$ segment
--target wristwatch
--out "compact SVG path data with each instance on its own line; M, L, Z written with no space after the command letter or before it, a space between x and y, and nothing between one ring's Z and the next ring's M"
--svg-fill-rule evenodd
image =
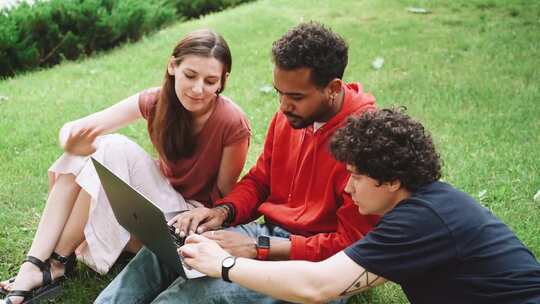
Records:
M257 253L256 259L261 260L267 260L268 258L269 253L270 249L270 236L261 235L257 237L256 249Z
M223 259L222 264L222 273L221 271L222 279L225 281L230 283L232 282L229 278L229 270L235 265L237 257L233 256L230 256Z
M226 212L227 216L225 220L222 224L222 227L229 227L232 222L234 221L235 215L235 210L232 204L226 203L225 204L219 205L215 208L223 208Z

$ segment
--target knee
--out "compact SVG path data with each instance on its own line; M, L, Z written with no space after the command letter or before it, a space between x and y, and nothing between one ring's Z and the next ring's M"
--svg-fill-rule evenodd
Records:
M124 149L126 145L127 142L131 142L128 138L122 135L118 134L109 134L98 137L98 138L96 142L97 148L99 150L109 151L110 150L115 150L115 151Z
M151 159L149 155L135 142L125 136L118 134L109 134L98 138L96 144L97 152L93 154L96 155L98 159L103 159L104 162L114 162L124 161L131 165L141 159Z

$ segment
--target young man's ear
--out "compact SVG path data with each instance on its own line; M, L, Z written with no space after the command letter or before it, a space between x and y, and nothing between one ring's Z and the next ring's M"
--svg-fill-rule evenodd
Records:
M175 58L172 56L171 56L167 65L167 71L170 76L174 76L175 72L176 65Z
M387 182L388 188L391 192L397 192L400 188L401 190L401 182L398 180L393 180L395 181Z

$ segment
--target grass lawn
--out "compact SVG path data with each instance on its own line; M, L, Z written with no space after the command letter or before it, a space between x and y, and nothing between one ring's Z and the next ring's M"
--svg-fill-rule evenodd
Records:
M431 130L444 161L444 179L477 198L507 224L536 255L540 257L540 203L533 201L533 196L540 188L540 2L527 0L379 1L375 0L307 1L264 0L185 23L178 23L138 42L86 60L65 63L48 70L33 72L0 82L0 141L0 278L4 279L15 273L31 243L47 194L47 169L61 152L57 142L57 132L63 123L104 108L142 89L160 84L165 71L166 60L177 40L190 30L205 26L218 30L228 41L233 53L233 70L225 94L233 98L246 112L252 122L253 136L247 167L253 164L261 149L267 125L278 104L275 92L263 93L260 86L272 84L271 44L289 28L304 20L318 20L330 26L345 37L350 44L349 64L345 77L347 81L359 81L377 97L379 106L404 105ZM69 282L64 296L56 303L88 303L113 277L120 267L102 278L81 265L77 277ZM352 303L408 303L401 290L396 284L387 284L354 299ZM139 123L121 130L151 151L144 123ZM405 9L410 6L420 6L430 10L431 14L412 14ZM383 69L373 70L370 64L378 55L385 59Z

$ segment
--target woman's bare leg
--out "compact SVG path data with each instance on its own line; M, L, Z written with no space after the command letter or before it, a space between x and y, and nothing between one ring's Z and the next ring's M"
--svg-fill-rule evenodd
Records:
M28 254L36 257L44 261L49 258L57 244L64 230L69 217L71 215L74 203L79 195L81 188L75 181L75 176L71 174L66 174L59 176L51 190L31 247Z
M80 191L71 213L66 224L54 251L58 254L66 257L72 254L75 250L84 240L84 228L88 220L91 198L91 196L83 189ZM53 277L56 278L64 274L65 269L63 265L53 259L51 263L52 267Z
M75 181L75 176L71 174L66 174L59 176L50 192L35 235L30 249L28 254L44 261L49 258L57 244L63 232L81 188ZM41 271L34 265L30 263L23 263L20 268L14 283L7 286L6 282L2 282L0 286L9 290L13 290L17 289L24 290L28 290L33 288L42 284L42 278ZM19 303L22 298L18 297L10 297L13 303Z

